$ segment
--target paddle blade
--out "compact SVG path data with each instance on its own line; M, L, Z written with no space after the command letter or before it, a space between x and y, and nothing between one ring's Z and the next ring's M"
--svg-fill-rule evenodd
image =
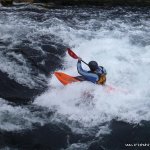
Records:
M78 57L71 49L67 48L68 53L72 58L77 59L78 59Z

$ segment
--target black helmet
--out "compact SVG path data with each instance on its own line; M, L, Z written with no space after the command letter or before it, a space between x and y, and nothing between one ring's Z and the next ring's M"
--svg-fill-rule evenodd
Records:
M90 61L89 64L88 64L91 71L96 71L94 70L98 69L98 63L95 61Z

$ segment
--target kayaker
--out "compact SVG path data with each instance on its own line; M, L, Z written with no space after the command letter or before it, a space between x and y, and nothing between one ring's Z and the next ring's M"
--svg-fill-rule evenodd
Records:
M105 68L101 66L98 66L98 63L95 61L90 61L88 64L88 65L90 69L90 71L87 71L83 69L81 64L82 60L80 57L78 58L77 69L79 74L81 75L87 80L97 84L104 85L106 81L106 75L107 73Z

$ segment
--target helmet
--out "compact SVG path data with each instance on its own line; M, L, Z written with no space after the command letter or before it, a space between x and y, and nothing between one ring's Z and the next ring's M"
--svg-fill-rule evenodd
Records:
M88 64L91 71L96 71L94 70L98 69L98 63L95 61L90 61L89 64Z

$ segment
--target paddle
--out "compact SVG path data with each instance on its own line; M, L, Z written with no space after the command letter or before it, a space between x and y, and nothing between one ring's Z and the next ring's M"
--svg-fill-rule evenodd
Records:
M76 59L80 58L69 48L67 48L68 53L72 58ZM81 60L81 61L87 65L88 66L89 66L85 61Z

